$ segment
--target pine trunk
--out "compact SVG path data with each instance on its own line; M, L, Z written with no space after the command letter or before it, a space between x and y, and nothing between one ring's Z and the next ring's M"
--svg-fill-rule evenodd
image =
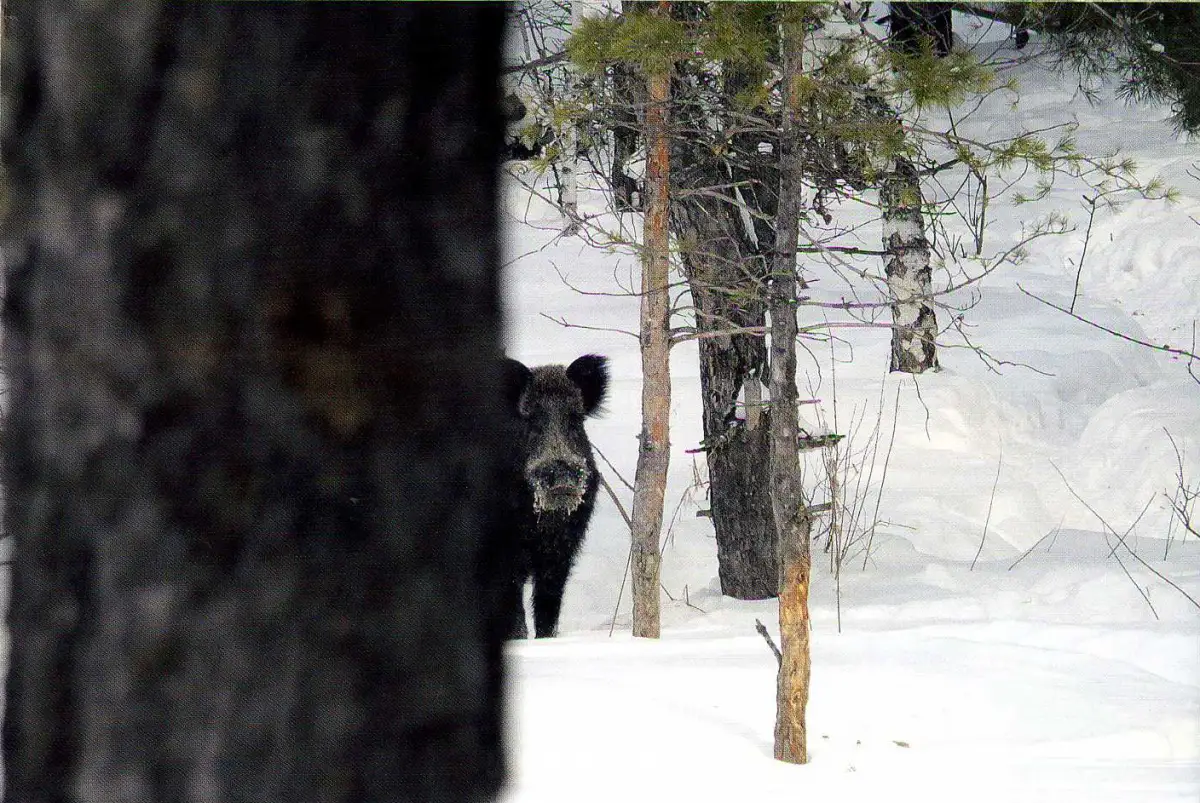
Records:
M770 427L772 509L779 535L779 618L782 655L777 680L777 707L774 753L777 760L802 764L808 762L805 713L809 693L810 661L808 600L811 565L810 542L811 518L805 504L798 450L799 427L796 378L797 300L796 256L802 200L802 156L793 134L797 126L797 85L800 78L805 16L803 5L781 4L783 95L780 166L780 186L776 231L776 248L769 299L771 326L770 361L771 422Z
M670 153L668 127L671 76L669 70L648 76L648 103L646 108L644 139L647 145L646 194L641 290L642 422L632 515L632 552L633 636L658 638L660 630L660 540L669 458L669 419L671 386L669 370L669 181ZM669 2L659 2L657 13L669 13Z
M777 596L776 530L770 504L768 431L769 417L758 407L738 409L739 396L761 403L761 383L766 362L765 337L757 334L741 333L704 337L699 343L702 422L709 481L710 511L715 533L721 593L739 599L763 599ZM707 333L742 327L765 327L766 319L761 277L753 275L746 265L756 259L736 229L741 226L736 206L695 193L673 202L672 220L678 237L692 246L683 250L682 259L696 310L697 330ZM695 162L687 166L689 180L676 186L715 186L716 178L701 178Z
M501 561L515 550L514 533L503 531L497 490L504 453L495 185L502 130L497 93L503 6L356 6L9 0L5 68L7 220L4 361L10 398L3 442L5 525L15 540L4 733L5 799L25 803L349 803L353 801L480 801L493 798L502 782L502 644L511 620Z
M937 324L932 291L932 273L929 242L926 238L921 188L915 168L907 159L897 158L893 169L886 177L880 191L880 202L882 210L886 281L892 302L893 320L891 351L889 370L917 374L938 367L936 350Z
M733 329L764 329L766 322L766 279L774 236L772 224L759 217L775 215L775 164L757 150L764 132L733 133L730 154L702 139L679 139L672 143L673 171L672 227L680 246L680 255L695 311L696 329L705 335L698 343L703 432L708 473L709 508L715 536L721 592L726 596L749 600L777 597L777 533L772 515L769 488L768 418L760 407L767 359L765 334L747 332L715 335ZM728 120L738 92L750 86L753 80L731 64L722 70L720 96L706 101L678 104L677 128L695 131L710 131L712 119ZM738 200L758 214L748 215Z

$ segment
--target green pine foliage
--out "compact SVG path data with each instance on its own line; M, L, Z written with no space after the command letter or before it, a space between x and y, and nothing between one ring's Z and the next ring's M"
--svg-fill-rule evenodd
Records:
M900 158L924 174L965 167L970 180L986 187L985 176L1032 169L1045 177L1033 198L1046 194L1058 173L1086 174L1137 192L1160 198L1166 189L1140 186L1123 164L1105 165L1078 152L1069 125L1048 133L1013 132L1010 137L985 143L960 137L954 124L938 130L923 121L957 115L993 93L1005 93L1016 102L1020 91L1012 82L1002 83L991 68L963 49L938 58L928 41L914 50L896 48L842 3L804 3L805 65L793 88L802 110L798 136L804 141L806 179L815 190L819 212L822 197L864 197L864 191L876 190ZM631 12L581 20L567 42L568 55L583 80L576 82L574 99L556 98L551 111L555 131L574 126L584 148L605 145L613 104L637 111L637 96L616 97L611 79L615 65L631 66L641 76L672 69L676 128L672 139L683 169L714 154L725 163L713 176L754 176L756 202L769 204L776 181L781 89L779 2L703 2L676 0L669 18L647 12L647 4L636 4ZM1123 64L1133 65L1133 53L1171 56L1155 68L1132 72L1125 88L1130 97L1172 91L1186 99L1177 58L1200 59L1200 8L1149 10L1147 4L1111 4L1125 9L1108 29L1082 24L1090 12L1064 8L1075 4L1049 3L1019 12L1043 25L1072 31L1072 46L1104 53L1117 31L1126 48ZM1192 125L1188 104L1181 101L1181 125ZM761 205L753 213L769 220L770 209ZM1177 24L1180 30L1169 33L1164 27ZM1200 126L1200 98L1194 124Z
M1113 75L1120 81L1118 92L1130 102L1163 101L1173 104L1173 121L1179 131L1200 132L1200 3L1120 3L1024 2L999 4L992 8L997 16L1017 26L1041 33L1064 67L1075 70L1087 82Z
M569 55L574 64L587 73L599 74L615 62L635 64L646 74L661 72L676 62L694 56L695 46L686 24L677 20L644 13L619 16L586 18L579 24L567 44Z
M995 86L995 74L966 51L954 51L942 58L937 57L927 40L914 56L897 51L888 51L888 59L896 79L895 90L911 96L913 105L917 108L956 106L964 102L968 97L985 94Z

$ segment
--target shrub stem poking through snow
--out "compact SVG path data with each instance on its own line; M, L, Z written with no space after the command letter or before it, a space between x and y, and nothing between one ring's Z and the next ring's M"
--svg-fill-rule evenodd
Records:
M1112 548L1109 556L1116 559L1126 575L1139 591L1157 620L1159 618L1144 591L1136 582L1116 553L1117 547L1122 547L1146 569L1180 593L1194 606L1200 610L1200 603L1186 591L1173 581L1151 566L1134 551L1128 544L1126 539L1148 509L1152 497L1139 515L1123 535L1117 533L1100 514L1079 495L1072 487L1061 470L1051 461L1051 465L1063 481L1068 491L1098 519L1108 533L1116 537L1118 543Z
M984 524L982 537L976 554L972 561L969 570L973 570L983 550L994 502L996 491L1001 473L1003 451L1002 440L999 445L999 452L997 465L996 476L992 488Z
M1079 292L1081 278L1096 214L1096 203L1098 196L1082 198L1089 208L1089 217L1076 274L1071 304L1068 309L1073 315Z

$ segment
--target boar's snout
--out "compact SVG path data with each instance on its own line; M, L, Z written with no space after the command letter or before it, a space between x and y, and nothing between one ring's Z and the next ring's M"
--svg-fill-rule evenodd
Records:
M541 462L530 467L528 477L534 491L535 505L538 510L544 512L559 512L570 513L580 505L587 489L588 469L584 462L558 458Z

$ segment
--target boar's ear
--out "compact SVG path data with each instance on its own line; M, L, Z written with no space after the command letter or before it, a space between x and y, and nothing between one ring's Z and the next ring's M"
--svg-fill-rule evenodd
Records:
M594 415L604 399L608 384L607 358L596 355L584 355L575 360L566 370L567 377L581 390L585 415Z
M522 363L514 359L505 357L503 361L503 376L505 401L509 409L514 413L518 412L521 398L532 376L532 371Z

